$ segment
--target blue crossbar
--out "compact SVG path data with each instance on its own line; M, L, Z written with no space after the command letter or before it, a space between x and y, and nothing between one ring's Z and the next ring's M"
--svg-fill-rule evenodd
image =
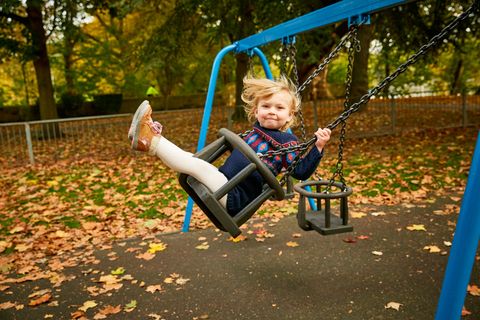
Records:
M275 26L257 34L245 38L235 43L236 47L236 52L244 52L253 48L261 46L273 41L296 35L300 33L324 26L356 17L367 15L391 7L414 1L415 0L361 0L345 0L317 10L310 13Z
M435 320L445 320L460 319L463 306L467 291L467 287L471 276L471 272L475 259L476 252L480 239L480 201L478 197L480 193L480 130L477 139L477 143L471 165L467 183L457 223L452 246L446 270L442 289L437 309Z

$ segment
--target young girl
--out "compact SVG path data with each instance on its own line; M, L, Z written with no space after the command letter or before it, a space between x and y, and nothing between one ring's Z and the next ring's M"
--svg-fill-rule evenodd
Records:
M292 134L284 132L295 123L300 104L300 99L292 82L283 77L276 81L265 79L244 78L244 88L241 99L247 104L245 108L250 121L254 122L253 130L243 139L257 153L264 153L281 148L290 147L298 144L297 138ZM151 115L152 111L148 101L144 101L137 110L134 116L129 133L132 149L147 152L160 158L167 166L176 171L192 176L214 192L220 188L230 179L250 163L239 150L234 149L223 165L218 168L201 159L195 158L192 154L181 149L161 135L162 129L161 124L152 120ZM238 213L261 193L264 182L262 177L258 172L254 172L220 200L231 216ZM317 139L315 145L299 162L292 174L294 178L305 180L314 172L323 155L323 149L330 138L331 130L326 128L316 130L315 135ZM285 155L278 155L262 160L276 176L293 161L298 152L292 152Z

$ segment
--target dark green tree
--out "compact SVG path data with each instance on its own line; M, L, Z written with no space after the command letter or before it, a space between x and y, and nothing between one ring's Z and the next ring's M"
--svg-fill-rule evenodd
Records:
M39 95L40 115L42 119L53 119L58 117L54 96L51 74L50 63L47 48L47 40L50 34L46 31L45 21L50 21L50 26L54 28L54 19L43 14L52 11L51 2L39 0L28 0L25 2L18 0L6 0L0 6L0 46L4 56L9 55L16 55L23 61L32 60L34 65Z

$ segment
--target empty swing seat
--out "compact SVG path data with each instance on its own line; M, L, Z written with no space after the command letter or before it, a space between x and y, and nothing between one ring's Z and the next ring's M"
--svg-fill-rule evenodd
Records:
M227 232L234 237L236 237L241 234L240 226L246 222L267 199L272 198L276 200L283 200L285 197L285 193L279 182L273 174L246 142L236 134L227 129L223 128L219 131L219 138L194 155L208 162L212 163L226 152L237 149L251 162L236 175L228 181L225 185L215 192L210 191L206 186L191 176L186 174L179 174L179 182L182 187L218 229ZM219 200L246 178L257 170L266 183L263 187L262 193L237 214L232 217L222 205Z
M320 190L322 186L326 187L331 183L326 180L311 180L297 184L293 187L300 195L297 217L298 225L304 230L309 231L314 230L323 235L328 235L353 231L353 226L348 224L348 206L347 197L354 191L349 187L344 188L342 184L338 182L334 182L330 185L342 191L327 193ZM307 210L306 198L317 198L317 210ZM339 199L339 215L332 214L331 200ZM306 187L316 186L316 192L307 191Z

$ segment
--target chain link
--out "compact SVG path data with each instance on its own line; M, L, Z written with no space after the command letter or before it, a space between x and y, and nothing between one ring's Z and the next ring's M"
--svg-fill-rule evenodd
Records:
M311 83L325 68L338 54L346 45L353 35L353 29L352 29L344 36L338 44L329 54L316 68L302 84L296 91L300 93L304 91Z
M345 88L345 93L344 110L348 110L350 102L351 90L353 79L352 74L353 76L354 57L355 51L359 52L360 48L360 43L357 37L358 33L358 25L353 25L351 30L353 33L348 50L348 63L346 75ZM338 153L338 157L337 162L335 166L335 171L330 179L325 191L327 194L331 189L331 188L335 182L335 178L338 177L343 189L346 189L347 185L343 173L343 154L346 137L346 121L342 121L342 125L339 140Z

